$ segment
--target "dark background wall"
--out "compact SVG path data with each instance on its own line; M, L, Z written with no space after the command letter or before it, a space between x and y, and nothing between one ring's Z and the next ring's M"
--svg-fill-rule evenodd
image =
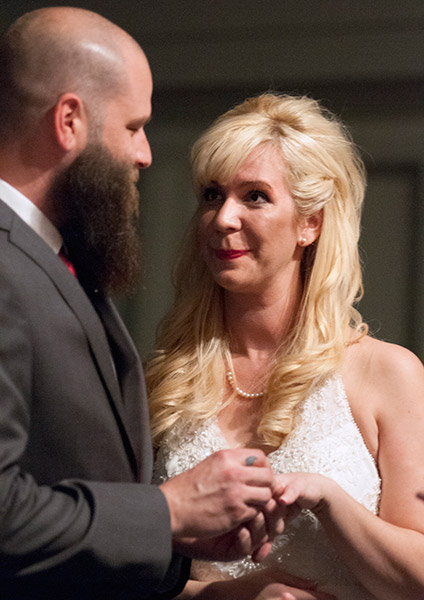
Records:
M210 0L91 0L68 2L42 2L27 0L0 0L0 30L22 13L41 6L71 4L97 11L129 31L143 46L151 63L155 84L152 121L147 130L153 148L154 164L141 178L142 210L142 234L144 242L144 279L137 294L120 302L122 312L143 356L152 346L157 324L171 300L170 271L180 238L194 206L190 183L188 162L189 146L199 133L220 113L247 96L270 89L311 95L342 117L362 151L369 172L369 183L364 213L361 249L364 267L365 295L360 308L376 336L410 347L423 358L424 352L424 0Z

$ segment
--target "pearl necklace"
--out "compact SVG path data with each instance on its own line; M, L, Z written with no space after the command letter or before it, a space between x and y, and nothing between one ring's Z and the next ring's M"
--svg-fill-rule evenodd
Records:
M239 396L246 399L256 398L260 398L264 396L265 392L263 391L255 393L248 393L239 388L236 384L232 371L228 370L226 373L226 376L227 380L231 387L236 393Z

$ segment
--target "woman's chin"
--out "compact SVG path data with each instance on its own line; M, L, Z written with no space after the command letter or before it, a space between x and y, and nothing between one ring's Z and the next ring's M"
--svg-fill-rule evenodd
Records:
M250 288L249 283L242 279L228 272L223 272L214 275L214 279L218 286L231 293L248 293Z

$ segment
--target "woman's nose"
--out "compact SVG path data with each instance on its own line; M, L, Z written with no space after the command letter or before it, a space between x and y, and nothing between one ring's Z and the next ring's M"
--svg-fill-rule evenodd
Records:
M215 216L215 227L219 230L223 231L230 230L238 230L241 226L240 206L238 201L231 197L227 197L218 210Z

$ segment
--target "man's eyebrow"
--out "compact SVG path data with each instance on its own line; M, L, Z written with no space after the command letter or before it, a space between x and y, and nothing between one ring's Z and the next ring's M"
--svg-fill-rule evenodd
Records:
M141 128L145 126L151 121L151 117L149 116L150 117L140 118L136 118L129 121L127 126L133 128L137 128L137 129Z

